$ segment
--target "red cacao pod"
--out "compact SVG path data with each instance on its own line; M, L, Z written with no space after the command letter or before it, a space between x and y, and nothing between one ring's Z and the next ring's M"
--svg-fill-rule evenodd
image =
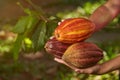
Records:
M93 24L90 20L83 18L69 18L71 19L67 19L61 22L60 23L57 28L56 28L54 33L57 40L62 42L65 43L73 43L81 41L83 41L89 37L93 32L95 28L94 22Z
M81 68L86 68L94 65L103 58L103 52L102 54L103 51L96 45L92 43L88 42L83 42L79 43L76 43L67 48L67 49L62 57L63 60L69 64L76 67Z
M62 56L65 51L68 47L68 46L72 45L70 44L63 43L57 40L56 39L55 37L51 37L47 42L45 45L45 48L47 52L53 55L58 58L62 58Z

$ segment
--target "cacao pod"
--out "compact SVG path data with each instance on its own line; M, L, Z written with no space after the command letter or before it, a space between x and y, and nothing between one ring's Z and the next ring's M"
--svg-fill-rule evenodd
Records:
M65 51L68 47L69 46L71 45L69 44L63 43L57 40L56 39L55 37L51 37L47 42L45 45L45 48L47 52L53 55L58 58L62 58L62 56Z
M95 26L96 25L89 20L84 18L69 18L71 19L67 19L61 22L60 23L55 30L55 32L54 33L57 40L62 42L65 43L75 43L80 41L84 41L86 39L93 33Z
M88 42L79 42L81 43L76 43L67 48L67 49L62 57L63 60L69 64L75 67L82 68L86 68L94 65L103 58L103 52L102 54L103 51L96 45L92 43Z

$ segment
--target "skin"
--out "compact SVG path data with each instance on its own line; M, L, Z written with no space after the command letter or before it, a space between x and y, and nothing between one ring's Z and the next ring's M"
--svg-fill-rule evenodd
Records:
M94 22L96 26L95 31L95 32L98 31L103 28L108 24L110 23L108 22L110 22L116 17L120 14L120 0L109 0L109 1L102 5L94 11L92 15L91 15L89 19Z
M96 9L90 17L89 19L94 22L96 26L95 31L96 32L103 28L111 21L120 14L120 0L108 0L105 4L101 5L98 9ZM63 59L54 58L54 60L58 62L67 66L73 70L79 73L92 74L98 75L103 74L116 70L120 69L120 55L119 55L113 59L101 64L97 64L94 66L87 68L83 69L79 69L71 66L62 60Z

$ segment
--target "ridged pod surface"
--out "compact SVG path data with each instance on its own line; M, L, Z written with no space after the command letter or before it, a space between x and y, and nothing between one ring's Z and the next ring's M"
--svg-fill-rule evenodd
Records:
M67 49L62 57L63 60L69 64L76 67L81 68L86 68L94 65L103 58L103 51L96 45L92 43L88 42L79 42L81 43L76 43L67 48Z
M62 42L65 43L73 43L81 41L83 41L89 37L90 37L90 36L93 32L95 28L95 24L89 20L84 18L69 18L71 19L67 19L61 22L60 23L55 30L55 32L54 33L57 40Z
M45 45L45 48L47 52L53 55L58 58L62 58L62 56L65 51L71 44L69 44L63 43L57 40L56 39L55 37L51 37L47 42Z

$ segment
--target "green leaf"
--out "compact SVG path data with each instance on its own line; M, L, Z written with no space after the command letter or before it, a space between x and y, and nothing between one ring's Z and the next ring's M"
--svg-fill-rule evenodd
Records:
M39 21L39 20L35 15L31 15L29 18L28 24L27 27L25 34L27 37L31 37L31 36L34 32L35 29L36 31L36 26Z
M19 52L22 46L22 42L24 39L24 35L18 35L16 40L14 44L13 43L12 51L14 60L17 60L19 55Z
M38 23L39 20L36 14L36 12L28 10L29 14L30 15L22 17L19 21L18 21L13 29L13 32L20 34L24 33L25 31L25 34L29 34L37 23Z
M12 31L16 33L20 34L24 33L27 25L28 25L29 17L30 16L26 16L21 18L20 18L16 24Z
M47 23L47 28L46 35L46 39L48 39L50 37L54 34L54 31L58 24L58 21L51 20L51 21Z
M32 15L29 17L28 26L27 24L27 29L30 29L36 25L39 20L36 16Z
M36 11L33 11L29 9L24 9L27 14L29 15L29 19L27 27L27 29L29 29L33 26L35 26L35 24L39 21L38 14Z
M34 51L41 50L44 46L45 42L46 30L46 23L47 22L41 21L37 28L36 29L36 30L33 35L32 38Z

